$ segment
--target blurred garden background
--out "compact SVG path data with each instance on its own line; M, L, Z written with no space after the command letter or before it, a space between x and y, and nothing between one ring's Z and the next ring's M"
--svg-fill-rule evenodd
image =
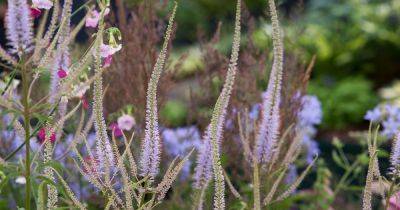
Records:
M285 52L284 65L283 106L291 106L290 99L299 90L319 100L322 110L321 122L316 125L317 132L312 138L315 152L319 157L315 166L292 198L278 205L288 208L295 202L300 209L359 209L368 163L366 136L369 124L365 117L367 112L380 104L389 103L400 108L400 0L277 0L277 6L284 36ZM158 96L160 97L160 120L163 138L168 139L168 135L179 135L178 129L205 130L223 82L228 63L232 40L235 9L235 0L180 0L166 71L161 80ZM107 123L115 121L124 112L134 116L138 131L143 124L147 82L161 44L172 2L156 0L112 0L112 9L106 23L118 26L122 33L122 51L115 56L110 69L106 71L104 81L106 93L104 98ZM272 60L272 31L266 0L243 0L242 35L238 74L227 121L222 157L224 168L231 177L233 184L246 192L246 185L239 177L250 176L236 165L241 158L232 154L238 153L241 147L235 136L238 134L237 113L247 110L257 116L257 107L267 86ZM190 189L190 175L179 180L180 193L169 192L168 199L159 208L178 209L188 209L191 203L184 199ZM83 28L79 33L72 49L78 52L86 46L90 37L90 29ZM387 141L379 152L383 172L387 169L391 143ZM166 156L181 153L178 148L164 141ZM73 15L72 24L77 24L84 15L83 10ZM6 1L0 0L0 18L4 19ZM73 0L75 9L86 3L82 0ZM0 36L0 44L6 46L6 37ZM300 171L307 166L300 161L297 165ZM240 209L241 203L228 207L232 209ZM400 118L396 124L391 129L400 129ZM4 26L1 20L0 34L4 35ZM40 79L45 83L49 81L49 76ZM194 164L185 169L193 172ZM319 114L317 108L310 114ZM291 117L283 111L283 117ZM93 197L93 206L98 205Z

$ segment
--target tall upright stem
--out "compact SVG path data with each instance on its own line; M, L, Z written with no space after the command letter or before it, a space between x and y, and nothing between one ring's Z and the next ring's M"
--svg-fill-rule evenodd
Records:
M23 64L21 69L22 77L22 86L23 90L22 91L23 93L22 104L24 108L24 113L23 111L24 119L24 124L26 148L25 159L25 166L26 188L25 210L30 210L31 191L30 172L30 121L29 92L29 73L25 65Z

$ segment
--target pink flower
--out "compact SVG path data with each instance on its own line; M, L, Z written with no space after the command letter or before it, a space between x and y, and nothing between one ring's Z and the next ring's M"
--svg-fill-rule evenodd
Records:
M40 9L44 9L48 10L49 9L53 6L53 2L49 0L32 0L32 2L34 6L35 7Z
M400 192L398 192L396 193L390 197L389 204L389 210L400 210Z
M65 70L61 69L59 69L57 73L58 77L61 78L61 79L66 77L67 76L67 72Z
M100 47L100 53L101 57L106 58L114 54L119 51L122 47L122 45L120 44L116 46L106 45L107 44L102 44Z
M89 104L87 100L83 95L81 98L83 108L86 110L89 108Z
M117 121L118 123L118 127L122 130L126 130L128 131L132 129L132 128L136 123L134 118L130 115L125 114L121 116L120 116Z
M42 12L41 11L41 10L37 8L31 7L30 9L30 13L32 18L36 18L40 17Z
M112 122L114 123L112 123L109 125L109 129L113 132L115 137L119 137L123 136L123 134L122 130L118 127L118 123Z
M100 13L96 10L92 10L89 15L86 19L85 26L88 27L96 28L100 18Z
M43 144L46 138L46 130L45 128L41 128L38 133L37 135L39 142L39 143ZM51 134L50 139L51 143L54 143L56 139L56 136L54 132L52 133Z
M104 68L106 68L110 66L112 62L112 56L110 55L108 56L104 59L103 69Z
M100 19L100 13L96 10L92 10L89 15L86 19L85 26L88 27L96 28ZM104 15L108 15L110 10L107 8L105 11Z

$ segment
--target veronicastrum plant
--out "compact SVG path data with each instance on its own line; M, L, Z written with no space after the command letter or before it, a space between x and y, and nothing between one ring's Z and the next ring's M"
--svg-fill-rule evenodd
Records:
M79 118L74 137L64 155L71 151L76 155L75 164L79 171L104 196L105 208L126 209L151 209L161 202L191 153L181 160L174 160L159 183L155 184L160 165L161 143L159 132L157 102L157 86L164 67L177 6L175 3L167 28L164 43L158 57L148 85L146 108L146 125L138 168L131 149L133 134L129 140L123 136L125 150L120 152L114 134L109 138L103 112L103 92L102 72L109 66L113 54L122 47L117 43L121 38L118 29L112 27L106 29L104 19L109 12L109 0L97 1L97 5L90 5L90 0L81 9L87 7L89 11L85 18L72 30L70 18L78 11L72 11L72 0L66 0L60 8L60 1L38 0L34 1L31 10L34 15L40 15L41 9L46 10L38 27L37 34L33 38L33 22L26 0L9 1L7 20L7 33L11 48L8 52L1 47L1 57L7 62L6 67L10 69L12 75L20 74L22 78L22 90L21 101L15 101L5 94L12 84L13 75L3 91L0 105L14 116L14 128L20 136L24 138L24 142L1 162L4 167L14 164L10 160L21 150L25 149L24 168L26 188L25 209L31 209L32 194L38 209L54 209L61 205L74 206L80 209L87 209L86 204L78 199L64 178L62 170L57 166L54 151L61 138L65 122L71 119L80 108L83 112ZM216 208L224 209L224 179L220 162L218 144L222 134L222 128L234 80L240 40L240 1L238 1L233 51L226 82L216 105L209 129L209 134L212 141L213 160L217 186ZM84 24L88 27L97 29L93 36L93 41L83 55L73 64L69 47L77 33ZM37 82L48 71L51 77L48 94L35 102L32 95ZM84 114L88 107L84 93L93 85L93 110L88 118ZM35 154L31 154L31 140L37 135L42 144ZM93 125L96 133L94 149L87 140L87 136ZM77 96L80 100L69 111L68 104ZM38 192L34 193L31 188L38 180L42 180L37 187ZM30 121L40 115L40 122L33 126ZM45 29L46 22L50 17L50 26ZM22 115L23 125L19 120ZM100 12L93 8L97 6ZM103 43L108 40L108 45ZM22 18L18 19L19 14Z
M246 204L251 201L246 200L234 187L221 166L220 153L221 140L223 133L224 121L231 91L235 76L240 37L240 1L237 2L236 24L231 58L227 76L224 86L216 104L212 117L211 122L204 135L202 145L198 154L194 177L195 181L194 186L196 192L194 196L195 202L194 209L203 209L205 196L205 192L210 183L212 177L214 177L214 209L225 209L225 180L234 197L242 202L245 208L251 206L255 209L261 209L286 198L292 194L302 181L314 163L315 159L311 162L301 175L286 189L282 191L280 195L276 196L278 192L284 185L283 181L289 169L300 153L301 137L300 132L291 140L289 148L284 148L285 143L288 142L288 135L291 131L293 126L290 126L283 135L280 135L281 123L280 111L282 78L283 72L283 39L276 8L274 0L269 0L268 3L270 11L272 26L273 52L273 61L267 89L263 96L261 112L261 119L258 125L257 133L251 134L253 125L249 121L248 113L243 119L238 115L240 138L242 143L244 156L249 164L253 172L253 178L252 182L253 194L252 205ZM263 192L265 195L264 199L260 198ZM255 137L253 141L250 140L251 135ZM267 183L267 190L261 190L265 188L265 183ZM251 142L255 142L252 147Z

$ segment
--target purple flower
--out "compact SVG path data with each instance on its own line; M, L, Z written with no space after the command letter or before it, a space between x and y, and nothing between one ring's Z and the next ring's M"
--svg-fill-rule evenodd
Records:
M382 122L382 128L383 126L382 134L389 138L393 138L398 132L400 128L400 121L398 119L391 117L389 117L389 118Z
M285 183L288 185L292 185L296 180L298 176L297 169L295 165L294 164L290 164L288 168L287 174L285 178Z
M193 148L199 149L201 141L200 132L197 127L193 126L189 126L187 127L181 127L173 129L164 129L161 134L164 144L166 148L166 152L173 157L178 156L185 156ZM185 162L185 163L181 171L180 176L180 180L185 180L189 175L192 162L189 160Z
M8 42L11 48L10 51L19 55L30 52L32 48L33 36L32 23L31 12L26 0L8 0L8 8L6 14L5 20L6 24L6 31Z
M122 131L120 127L119 129L118 123L114 122L109 125L109 129L111 130L115 137L119 137L123 136L123 131Z
M382 117L382 113L379 106L375 107L374 109L367 111L366 115L364 117L365 120L368 120L372 122L378 122L380 121Z
M165 129L162 131L162 135L166 149L166 150L170 155L175 156L183 156L193 148L199 148L201 139L199 130L194 126L191 126L187 127L181 127L174 129Z
M317 125L321 123L322 117L322 111L321 104L317 97L312 95L306 95L301 98L301 101L302 107L298 114L298 119L300 124L303 125Z
M319 151L318 143L314 140L311 139L307 137L303 139L303 145L305 146L306 150L306 162L310 165L315 157L316 156L320 154L320 149Z
M302 139L302 143L306 150L306 161L309 165L313 161L314 157L320 153L320 151L318 147L318 143L313 139L317 132L317 130L315 126L321 123L323 114L321 104L316 96L309 95L305 95L301 97L301 107L297 116L296 134Z

